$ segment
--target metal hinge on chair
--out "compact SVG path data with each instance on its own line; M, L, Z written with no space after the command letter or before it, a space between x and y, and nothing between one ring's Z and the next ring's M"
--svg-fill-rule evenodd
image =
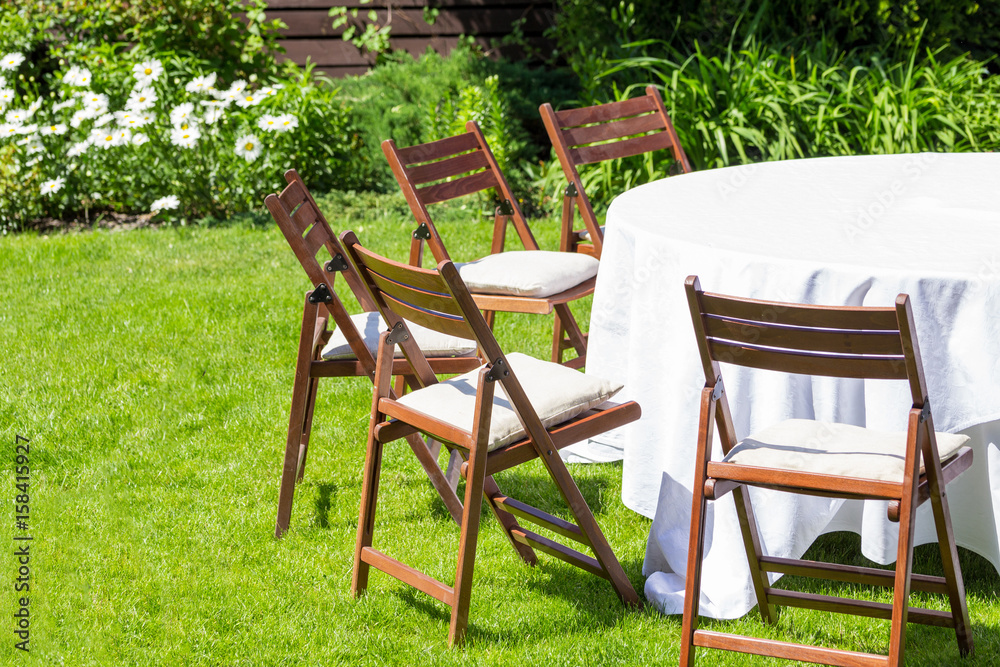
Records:
M514 209L512 204L509 199L505 199L500 202L497 208L497 212L501 215L510 216L514 214Z
M309 294L308 301L313 304L328 303L332 302L333 298L332 294L325 283L321 283Z
M494 361L486 375L486 380L489 382L493 382L509 375L509 371L503 358L502 357Z
M723 395L725 391L723 383L721 377L717 379L717 380L713 390L712 399L717 402Z
M924 422L931 417L929 402L925 397L923 406L920 413L919 422Z
M431 240L431 234L428 225L425 223L420 223L420 225L413 231L412 235L414 239Z
M574 182L570 182L565 190L565 197L575 197L579 196L579 192Z
M345 271L349 268L346 260L341 253L337 253L324 267L327 272L336 272Z
M397 344L410 338L409 332L405 325L402 321L398 321L392 328L386 342L390 344Z

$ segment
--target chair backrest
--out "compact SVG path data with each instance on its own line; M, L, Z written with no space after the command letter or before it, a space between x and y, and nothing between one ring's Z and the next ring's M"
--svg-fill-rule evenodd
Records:
M475 122L466 123L467 132L436 141L399 149L391 139L383 141L382 148L419 226L414 238L423 233L438 263L450 257L427 209L428 205L495 188L500 199L498 210L498 223L495 227L492 252L502 251L506 219L510 218L524 247L530 250L538 249L537 243L481 131ZM411 254L411 264L416 264L415 259Z
M527 433L538 443L549 442L549 437L536 411L529 401L486 321L451 260L441 261L436 269L427 269L395 262L380 256L363 247L352 231L341 234L341 241L383 317L392 328L405 327L402 318L439 332L477 341L481 357L496 370L495 379L502 384L513 408L521 419ZM409 344L413 339L402 335L403 351L422 386L429 386L438 382L418 347Z
M690 173L692 169L658 91L649 85L644 96L622 101L593 106L554 111L550 103L543 103L539 109L548 134L564 172L576 193L581 214L593 240L600 239L599 225L590 202L585 192L578 170L579 166L638 155L658 150L670 150L682 173Z
M685 282L688 300L707 384L713 386L720 376L719 362L748 367L802 374L847 378L893 379L909 381L914 407L922 408L928 394L921 365L909 297L902 294L897 297L895 307L851 307L807 305L747 299L703 292L696 276L690 276Z
M295 170L291 169L284 174L288 185L280 194L269 194L264 202L315 288L309 298L320 305L320 314L324 307L342 332L365 373L374 372L375 360L334 288L335 277L341 273L365 312L374 312L376 308L356 271L346 258L346 254L314 200ZM318 253L323 259L322 264L317 258ZM319 252L325 247L326 253Z

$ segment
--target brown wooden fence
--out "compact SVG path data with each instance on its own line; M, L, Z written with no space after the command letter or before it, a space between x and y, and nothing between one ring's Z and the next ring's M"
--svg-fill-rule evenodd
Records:
M428 46L445 55L456 46L461 35L471 36L486 50L518 58L524 53L516 46L494 47L500 39L510 34L516 22L521 21L521 29L527 42L535 48L545 48L547 44L543 33L553 22L553 4L551 0L377 0L367 3L356 0L270 0L267 19L280 18L288 25L280 42L286 51L285 58L303 64L309 59L316 65L316 69L332 77L364 73L374 62L374 56L361 51L351 43L342 39L343 28L334 29L328 11L331 6L358 7L360 18L375 9L380 26L389 20L391 48L405 50L415 56L425 52ZM438 9L438 16L432 25L424 21L424 8L427 4Z

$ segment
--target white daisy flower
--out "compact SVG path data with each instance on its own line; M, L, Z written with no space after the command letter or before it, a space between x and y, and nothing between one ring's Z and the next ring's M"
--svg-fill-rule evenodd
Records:
M5 54L0 61L0 69L11 71L17 69L26 58L21 54L16 52Z
M181 203L176 195L169 195L154 201L151 205L151 212L155 214L163 210L177 209Z
M64 85L75 86L86 86L90 84L91 80L91 74L89 70L75 66L72 66L63 77L62 81Z
M249 162L254 161L262 153L262 147L257 138L253 135L245 135L236 140L235 151L236 155L243 157Z
M116 145L117 137L116 130L113 128L106 129L96 128L92 130L89 138L92 145L99 146L106 149Z
M14 92L12 89L3 87L0 83L0 108L1 108L14 102Z
M25 136L34 134L38 130L38 126L36 124L18 125L18 133Z
M65 182L64 177L59 177L43 182L41 186L41 194L53 194L61 190Z
M4 138L9 137L18 136L20 127L20 125L9 123L0 124L0 138Z
M109 101L107 95L100 93L91 92L87 91L82 98L86 107L95 111L95 115L103 113L107 110Z
M73 99L69 99L62 102L58 103L53 106L53 111L57 112L63 109L75 106L77 102Z
M112 131L115 133L114 145L117 146L126 145L132 142L132 131L126 128L118 128Z
M157 80L164 70L161 62L157 58L139 63L133 66L132 70L138 85L144 87Z
M183 103L171 109L170 116L170 120L173 125L178 126L186 122L191 122L194 109L194 105L191 103Z
M261 97L271 97L276 95L277 89L272 86L265 86L258 90L257 95Z
M214 124L220 120L224 115L224 111L225 107L221 105L214 105L208 107L205 111L203 119L206 124Z
M74 128L79 128L83 121L88 120L95 117L98 113L94 110L89 108L86 108L75 111L70 121L70 125Z
M42 152L44 148L37 135L33 136L27 137L25 141L27 155L34 155Z
M138 132L133 135L131 143L137 146L142 145L148 142L149 140L148 136L144 133Z
M29 119L30 115L26 109L11 109L6 113L5 118L6 122L13 124L20 125Z
M185 90L189 93L206 93L213 89L217 77L217 73L212 73L206 76L196 78L191 81L185 86Z
M128 110L114 112L114 116L118 127L125 128L136 128L141 127L147 124L149 116L132 112Z
M50 136L53 135L60 135L64 134L68 131L68 127L64 124L58 123L52 125L42 126L40 130L42 135Z
M200 132L197 127L193 127L186 129L174 128L171 133L171 142L178 147L187 148L192 148L200 137Z
M33 116L42 106L42 101L40 97L30 104L27 110L29 117Z
M226 91L217 91L213 94L217 99L229 103L236 101L242 97L242 94L248 85L246 81L240 80L236 80Z
M96 119L94 123L94 127L102 127L114 120L114 115L109 113L105 113Z
M278 131L285 132L290 131L298 127L299 123L297 117L291 114L283 114L277 118Z
M279 117L268 114L264 114L258 121L257 124L258 128L264 131L276 131L278 128L278 123Z
M136 87L131 93L126 104L126 109L136 112L144 111L153 107L158 98L155 90L150 87Z
M244 92L235 102L240 108L247 108L255 106L261 101L262 97L259 95L252 93L248 93Z
M79 156L86 152L91 145L91 141L89 139L74 144L67 152L67 156L71 158Z

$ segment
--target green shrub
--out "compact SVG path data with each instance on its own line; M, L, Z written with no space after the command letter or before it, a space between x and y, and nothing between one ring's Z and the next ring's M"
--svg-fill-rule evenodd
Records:
M743 49L730 47L715 55L699 49L687 57L665 44L646 44L647 50L667 54L638 56L615 61L595 77L595 91L605 84L605 102L633 97L648 83L660 87L684 149L697 170L758 161L826 156L931 151L984 151L1000 149L1000 79L986 74L983 64L964 56L939 61L939 54L912 49L908 58L897 62L880 53L838 52L828 39L790 53L786 48L751 43ZM671 164L668 153L654 154L591 166L580 172L589 196L598 208L607 205L612 197L638 183L667 176ZM553 159L548 168L536 174L536 185L556 201L563 183ZM623 74L636 83L619 90L610 81Z

